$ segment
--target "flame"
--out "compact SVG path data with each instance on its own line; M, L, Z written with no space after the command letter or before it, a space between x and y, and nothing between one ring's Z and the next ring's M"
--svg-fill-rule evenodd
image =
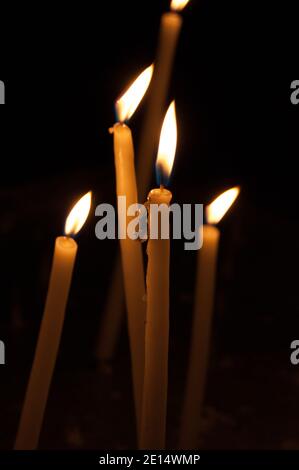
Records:
M174 100L170 105L165 116L161 131L159 144L158 153L156 164L157 171L161 171L164 176L168 179L171 173L174 161L177 143L177 126L175 104Z
M150 83L153 73L154 67L153 63L143 71L132 84L129 88L116 102L116 111L119 121L123 122L131 117L135 111L146 92Z
M208 224L217 224L223 217L232 205L238 196L240 192L240 187L233 187L223 193L214 200L211 204L206 207L206 216Z
M185 6L186 6L189 1L190 0L172 0L171 3L171 10L175 11L179 11L183 10Z
M90 191L83 196L73 207L68 216L66 220L65 227L65 235L74 235L78 233L84 224L88 216L90 210L91 204L91 200L92 192Z

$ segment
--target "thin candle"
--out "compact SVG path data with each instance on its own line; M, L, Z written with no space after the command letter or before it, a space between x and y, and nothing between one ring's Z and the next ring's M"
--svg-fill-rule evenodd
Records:
M141 243L127 236L127 228L130 221L133 217L123 216L123 209L119 204L118 215L118 223L123 275L129 334L133 377L133 384L137 427L139 431L141 409L144 366L144 345L145 311L146 307L145 300L145 285L143 259ZM143 71L124 94L116 101L116 110L119 122L115 124L112 130L114 139L114 155L116 178L116 188L117 198L126 197L126 207L137 204L138 198L134 159L134 148L131 130L125 122L132 116L143 97L149 85L153 72L153 64Z
M66 221L65 228L65 235L56 238L53 260L45 307L41 325L35 354L17 434L15 446L15 450L33 450L37 448L50 386L55 366L64 321L65 313L75 260L78 247L76 241L71 237L79 232L86 220L91 206L91 191L81 198L71 211Z
M167 100L169 85L175 54L177 44L183 21L182 17L180 13L190 0L172 0L170 6L171 11L164 13L161 19L160 31L156 56L154 73L149 92L149 98L138 151L138 180L140 200L144 200L150 185L152 173L153 159L158 140L163 118L165 105Z
M217 258L220 234L220 230L216 226L231 206L239 194L240 190L237 186L226 191L222 194L206 207L206 217L207 223L203 228L203 247L199 250L196 283L196 293L193 316L190 353L189 358L186 388L183 407L182 420L180 439L180 449L193 449L198 448L199 442L199 435L201 423L201 413L204 396L209 356L211 331L215 292L215 286L217 266Z
M125 298L123 286L123 274L122 261L117 252L115 265L113 269L112 281L110 285L105 308L103 312L97 341L95 354L99 361L108 361L113 358L120 334L123 317ZM142 72L129 88L116 102L115 107L119 122L110 130L114 135L115 144L118 139L122 129L123 135L127 134L127 140L132 140L131 131L124 121L128 120L135 111L150 83L154 67L152 64ZM132 143L131 146L130 156L125 163L121 155L115 157L115 161L116 170L116 177L117 181L124 182L124 177L120 176L121 169L126 165L127 171L131 175L130 179L134 182L129 185L132 193L132 188L136 188L135 192L137 195L137 188L135 172L134 155ZM137 391L140 387L137 379L134 386L136 397L141 394ZM132 201L137 202L137 197L135 194ZM140 252L140 246L135 249ZM139 277L144 280L144 275ZM137 258L141 257L138 253ZM120 195L123 190L120 189ZM139 267L136 271L139 272Z
M147 247L148 262L146 282L147 286L147 310L146 315L144 383L142 409L141 438L141 449L165 449L165 444L167 398L168 376L169 313L169 281L170 247L169 237L164 239L161 228L158 223L156 239L151 237L152 229L152 218L155 205L167 207L170 203L172 195L162 184L160 188L151 190L148 197L150 224L150 236ZM157 162L157 171L163 178L163 183L165 184L165 177L169 177L172 167L175 154L177 137L175 107L174 101L169 108L162 127Z
M142 133L138 150L138 169L137 174L139 201L143 201L146 198L152 176L153 158L159 137L159 132L161 127L175 52L178 39L182 24L182 18L180 13L190 0L172 0L170 6L171 11L164 14L161 19L160 32L157 51L154 71L154 75L151 81L148 103L145 118L142 129ZM113 274L113 280L110 287L106 306L101 323L96 348L96 355L99 360L111 360L114 356L119 337L123 315L123 293L121 289L115 290L113 286L118 287L121 281L120 263L117 259ZM119 295L114 295L116 291Z

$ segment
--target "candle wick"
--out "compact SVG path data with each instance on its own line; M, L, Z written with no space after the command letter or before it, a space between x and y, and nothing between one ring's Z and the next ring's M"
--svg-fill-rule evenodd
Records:
M160 184L160 190L163 191L164 189L164 185L162 184Z

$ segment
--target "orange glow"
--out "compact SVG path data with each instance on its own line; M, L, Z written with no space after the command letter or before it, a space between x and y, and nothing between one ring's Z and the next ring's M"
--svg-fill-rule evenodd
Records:
M78 233L84 224L88 216L90 210L91 204L91 200L92 192L90 191L83 196L74 206L70 212L66 220L65 227L65 234L69 236L70 235L74 235Z
M177 126L175 104L174 100L170 105L166 114L164 120L161 131L156 166L162 170L163 173L168 179L171 173L174 161L177 143Z
M116 102L116 111L119 121L122 122L129 119L133 114L141 101L146 92L151 81L152 75L153 75L154 65L152 64L143 71L132 84L129 88Z
M219 196L210 204L206 208L206 216L208 224L217 224L223 217L232 205L238 196L240 192L240 187L235 187L226 191Z
M171 3L171 10L175 11L179 11L183 10L185 6L186 6L189 1L190 0L172 0Z

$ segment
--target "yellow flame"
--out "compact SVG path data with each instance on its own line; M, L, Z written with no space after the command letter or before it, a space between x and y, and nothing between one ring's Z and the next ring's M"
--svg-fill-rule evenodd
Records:
M161 168L164 174L169 177L171 173L174 161L177 143L177 126L175 104L174 100L170 105L165 116L162 127L160 137L157 160L156 163L157 167Z
M206 207L206 216L208 224L217 224L223 217L232 205L238 196L240 192L240 187L233 187L223 193L214 200L211 204Z
M92 192L90 191L83 196L74 206L70 212L66 220L65 227L65 235L74 235L78 233L84 224L88 216L91 206L91 202Z
M171 3L171 10L178 11L179 11L183 10L185 6L186 6L189 1L190 0L172 0Z
M115 105L118 118L120 122L123 122L131 117L135 111L146 92L150 83L153 74L154 66L153 64L143 71L132 84L126 92L117 100Z

